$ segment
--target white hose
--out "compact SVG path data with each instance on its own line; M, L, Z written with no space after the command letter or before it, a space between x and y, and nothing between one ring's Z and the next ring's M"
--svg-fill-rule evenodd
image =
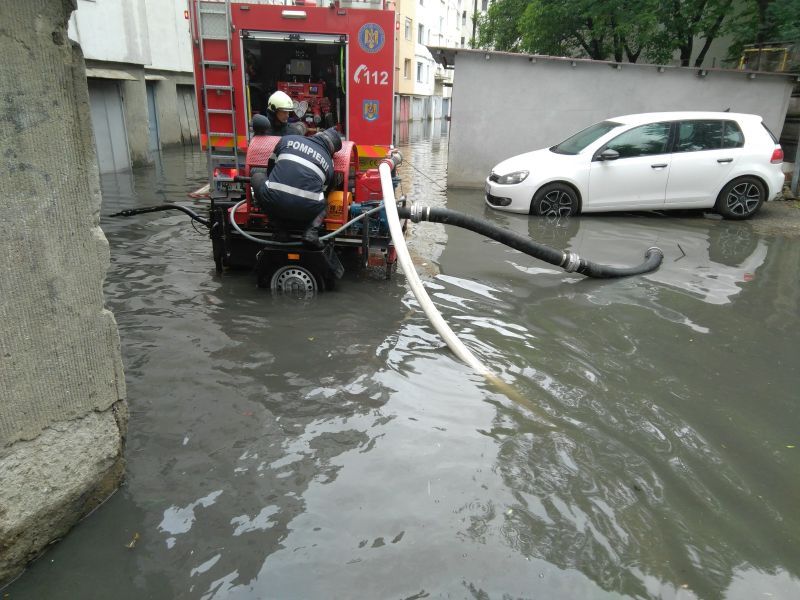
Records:
M408 251L397 211L390 166L386 162L379 164L379 170L384 201L384 205L392 238L397 254L397 259L420 306L436 330L456 356L478 373L485 376L493 375L486 366L481 363L457 337L445 321L429 297L415 269Z

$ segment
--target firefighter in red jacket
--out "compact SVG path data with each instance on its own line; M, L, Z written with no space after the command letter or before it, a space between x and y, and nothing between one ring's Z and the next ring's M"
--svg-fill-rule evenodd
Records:
M285 135L275 147L275 164L268 176L260 172L252 175L251 180L255 205L266 214L272 223L280 229L303 228L302 240L310 246L318 248L322 246L318 234L318 229L323 223L327 208L326 193L334 179L333 155L343 146L341 138L336 128L330 128L313 136Z

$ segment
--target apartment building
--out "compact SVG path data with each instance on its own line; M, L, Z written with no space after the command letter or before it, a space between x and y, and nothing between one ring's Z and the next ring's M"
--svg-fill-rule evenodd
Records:
M77 9L72 13L68 30L70 39L79 43L85 57L92 123L100 172L113 172L152 162L160 147L197 142L197 122L192 71L191 41L186 0L77 0Z
M488 2L478 3L473 0L397 0L396 5L396 43L395 118L400 121L433 119L447 117L449 111L453 72L445 69L433 59L427 46L468 47L473 33L473 23L472 14Z

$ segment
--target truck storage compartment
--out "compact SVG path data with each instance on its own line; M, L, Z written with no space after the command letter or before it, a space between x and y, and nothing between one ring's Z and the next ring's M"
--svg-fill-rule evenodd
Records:
M286 92L295 102L295 114L290 115L290 122L301 121L306 127L309 135L321 129L337 126L342 133L346 135L346 50L345 35L293 34L257 31L242 31L242 38L247 96L247 117L249 122L254 114L265 114L267 110L267 100L272 93L278 90Z

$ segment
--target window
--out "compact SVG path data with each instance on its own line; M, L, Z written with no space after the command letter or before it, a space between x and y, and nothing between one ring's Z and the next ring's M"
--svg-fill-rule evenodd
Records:
M678 138L674 152L692 152L701 150L720 149L722 141L722 123L719 121L687 121L679 123Z
M488 9L488 0L482 0L481 6L481 10L485 13Z
M411 60L409 59L405 59L404 62L403 75L405 79L410 79L411 64Z
M418 27L418 43L423 44L425 43L424 30L424 26L425 25L421 24Z
M466 26L466 10L462 12L462 26Z
M463 35L460 39L460 47L465 47L465 38Z
M413 40L412 39L412 21L410 18L406 18L405 21L405 39L409 41Z
M708 120L703 121L696 120L680 122L678 128L678 137L674 152L690 152L742 147L744 143L744 137L737 123L730 121Z
M604 121L593 125L573 135L564 141L549 149L558 154L576 155L589 145L613 129L620 126L619 123L611 121Z
M604 147L619 152L619 159L662 154L666 153L669 137L670 123L666 122L652 123L640 126L621 134Z
M417 73L416 74L416 81L420 83L422 82L422 79L423 65L421 62L417 62L416 69Z
M722 148L738 148L744 146L744 136L738 124L733 121L724 121L724 128Z

